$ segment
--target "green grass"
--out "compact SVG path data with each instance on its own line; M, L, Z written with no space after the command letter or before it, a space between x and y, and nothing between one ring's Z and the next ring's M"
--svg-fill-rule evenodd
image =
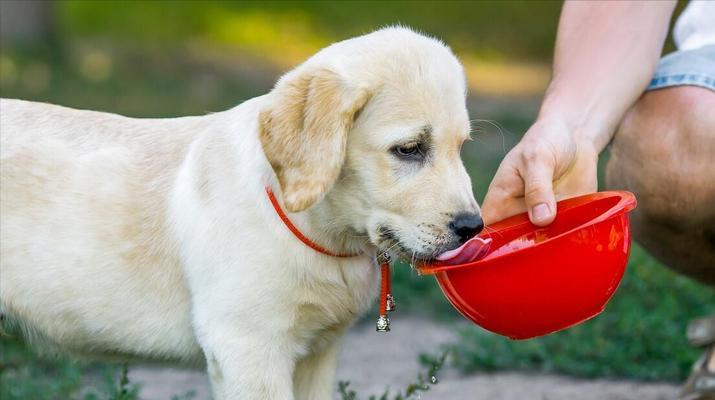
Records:
M61 356L39 356L17 338L1 336L0 341L0 400L46 400L69 399L94 400L136 400L140 388L129 383L126 376L126 370L115 364L77 362Z
M403 390L399 390L395 393L391 393L387 388L381 395L373 394L367 396L367 400L416 400L420 398L420 393L429 391L431 387L439 383L438 373L445 363L450 351L444 351L441 356L436 356L428 354L421 354L419 358L420 363L425 367L425 371L418 373L416 380L406 386ZM350 381L340 381L338 384L338 390L341 400L360 400L366 398L350 388Z

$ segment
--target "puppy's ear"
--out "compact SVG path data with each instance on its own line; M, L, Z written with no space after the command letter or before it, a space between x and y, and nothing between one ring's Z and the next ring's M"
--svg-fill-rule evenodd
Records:
M347 137L358 112L365 104L368 98L367 89L349 87L337 73L326 69L318 69L282 78L271 93L272 101L270 108L260 112L260 140L265 154L277 176L281 188L286 209L291 212L298 212L306 209L320 200L332 187L338 177L345 158Z

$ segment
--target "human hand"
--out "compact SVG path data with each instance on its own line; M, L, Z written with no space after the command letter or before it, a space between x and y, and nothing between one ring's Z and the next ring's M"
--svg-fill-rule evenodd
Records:
M557 200L597 190L597 155L606 145L626 112L642 94L653 76L668 29L669 21L676 3L672 0L657 2L600 2L566 1L562 9L554 52L553 75L540 109L540 116L517 146L506 155L493 179L483 203L483 219L488 224L527 210L532 223L543 226L554 221Z
M592 141L578 136L565 122L558 120L537 120L526 133L522 139L506 156L500 165L490 185L482 207L482 215L485 222L489 224L528 210L530 220L536 225L543 226L550 224L554 220L556 213L556 200L597 191L597 164L599 151Z

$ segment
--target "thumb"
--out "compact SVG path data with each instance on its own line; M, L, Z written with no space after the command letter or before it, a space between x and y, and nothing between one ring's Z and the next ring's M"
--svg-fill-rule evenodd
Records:
M532 223L539 226L546 226L553 222L556 215L556 202L553 187L554 166L550 163L539 160L533 160L527 164L524 177L525 201L529 217Z

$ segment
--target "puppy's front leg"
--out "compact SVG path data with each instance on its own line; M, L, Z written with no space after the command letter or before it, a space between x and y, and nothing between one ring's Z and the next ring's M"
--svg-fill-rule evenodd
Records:
M294 363L284 342L279 336L264 332L248 332L222 322L207 325L198 336L206 357L209 375L215 400L293 400L292 378Z
M336 361L338 349L338 340L336 339L328 347L317 353L311 354L300 360L295 367L294 379L296 400L329 400L333 398L334 388L334 379L336 367Z

